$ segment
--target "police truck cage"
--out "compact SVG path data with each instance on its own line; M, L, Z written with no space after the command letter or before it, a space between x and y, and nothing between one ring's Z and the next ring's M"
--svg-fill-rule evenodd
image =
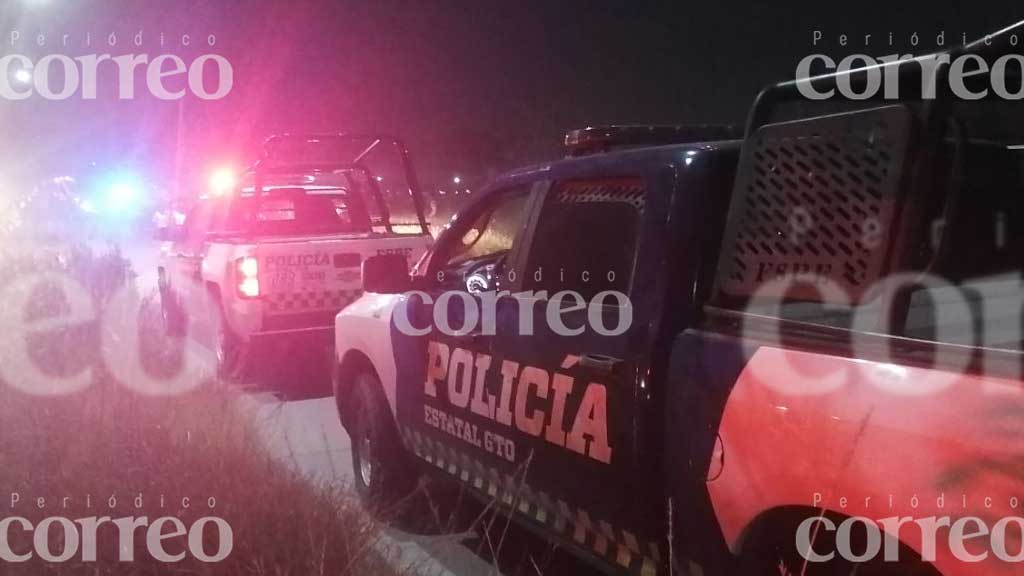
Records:
M741 139L743 135L742 128L732 125L707 125L624 125L589 127L570 131L565 135L565 146L570 156L579 156L607 152L612 150L661 145L681 144L695 142L706 142Z
M770 86L760 94L751 111L730 201L730 207L710 307L721 312L781 303L800 305L809 321L835 325L847 309L878 304L878 329L905 326L911 294L919 289L911 283L896 290L870 290L895 272L935 276L955 282L1015 269L1024 246L1024 207L1018 185L1024 160L1024 105L995 96L989 75L977 72L961 75L970 92L987 94L979 100L958 99L951 88L949 63L964 55L991 64L1013 51L1009 36L1024 33L1022 22L982 40L947 52L885 65L806 79L819 93L834 90L834 98L809 100L800 93L798 80ZM840 77L860 93L873 73L898 82L899 100L884 99L887 90L879 89L871 100L844 100L837 89ZM1006 80L1011 93L1021 88L1020 68L1004 67L1015 76Z
M310 192L342 189L362 194L369 209L374 230L390 234L428 234L419 182L406 146L397 138L385 135L341 133L293 134L285 133L271 136L265 140L261 157L243 174L241 191L264 195L278 189L301 189Z

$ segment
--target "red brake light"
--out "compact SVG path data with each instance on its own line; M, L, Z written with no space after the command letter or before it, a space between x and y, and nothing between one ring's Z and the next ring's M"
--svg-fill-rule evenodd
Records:
M245 298L257 298L260 294L260 289L258 275L258 262L256 258L252 257L244 257L236 260L236 268L238 275L238 284L237 288L239 296Z

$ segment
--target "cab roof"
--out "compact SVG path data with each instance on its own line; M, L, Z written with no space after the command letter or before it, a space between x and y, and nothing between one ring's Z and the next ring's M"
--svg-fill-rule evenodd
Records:
M639 175L670 165L692 166L697 167L704 164L710 157L727 154L738 155L743 141L739 139L723 140L633 147L581 156L570 156L556 161L532 165L512 170L501 175L487 188L486 193L492 190L543 179L604 178Z

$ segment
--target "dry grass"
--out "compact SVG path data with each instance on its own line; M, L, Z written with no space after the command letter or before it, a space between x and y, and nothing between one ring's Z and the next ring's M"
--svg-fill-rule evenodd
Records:
M154 574L353 575L393 573L374 548L378 532L345 488L311 485L295 471L272 458L263 447L257 429L240 409L236 391L210 383L181 395L158 397L138 395L119 383L98 362L98 326L91 324L29 339L30 354L48 370L66 374L93 365L93 383L75 394L49 397L27 394L10 385L16 374L4 374L8 382L0 382L0 517L23 516L34 524L51 515L75 519L95 516L156 518L174 515L188 526L203 515L224 518L233 529L233 551L227 559L215 564L201 563L188 553L183 561L167 565L152 558L146 548L144 528L136 531L134 562L120 562L116 528L111 525L100 527L97 562L81 562L79 554L61 565L34 559L23 564L0 564L0 574ZM123 261L95 259L80 253L73 263L60 265L93 290L93 299L101 309L111 291L125 276ZM179 356L174 347L154 336L153 317L143 316L141 337L150 368L159 371ZM35 307L42 317L63 307L59 296L44 294ZM12 528L9 541L16 553L32 550L31 537ZM49 542L55 553L64 549L60 529L50 531ZM184 551L184 537L168 541L167 552ZM12 346L12 334L0 335L0 346ZM216 549L216 542L207 537L207 553ZM17 493L21 501L11 508L11 495ZM216 498L215 509L208 509L208 498ZM117 500L114 509L109 508L111 495ZM190 498L190 508L182 506L185 497ZM134 500L141 494L141 508Z

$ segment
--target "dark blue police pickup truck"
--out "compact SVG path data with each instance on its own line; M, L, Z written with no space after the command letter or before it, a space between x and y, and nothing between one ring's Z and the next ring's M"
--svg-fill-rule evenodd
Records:
M413 488L416 474L440 474L610 572L717 574L1013 574L1020 555L1019 497L1024 470L1021 338L1024 213L1020 145L1024 139L1016 103L987 99L962 101L940 88L933 99L913 91L925 68L916 60L897 65L902 99L808 102L792 82L771 87L760 95L742 135L725 128L618 127L570 132L566 159L505 174L453 219L409 276L403 256L378 256L363 263L364 296L337 315L334 384L341 420L352 439L357 488L373 506L393 501ZM1010 51L1005 36L946 54L996 58ZM852 72L842 81L868 84L878 68ZM835 74L807 80L822 91L838 82ZM939 79L948 78L951 66L939 64Z

